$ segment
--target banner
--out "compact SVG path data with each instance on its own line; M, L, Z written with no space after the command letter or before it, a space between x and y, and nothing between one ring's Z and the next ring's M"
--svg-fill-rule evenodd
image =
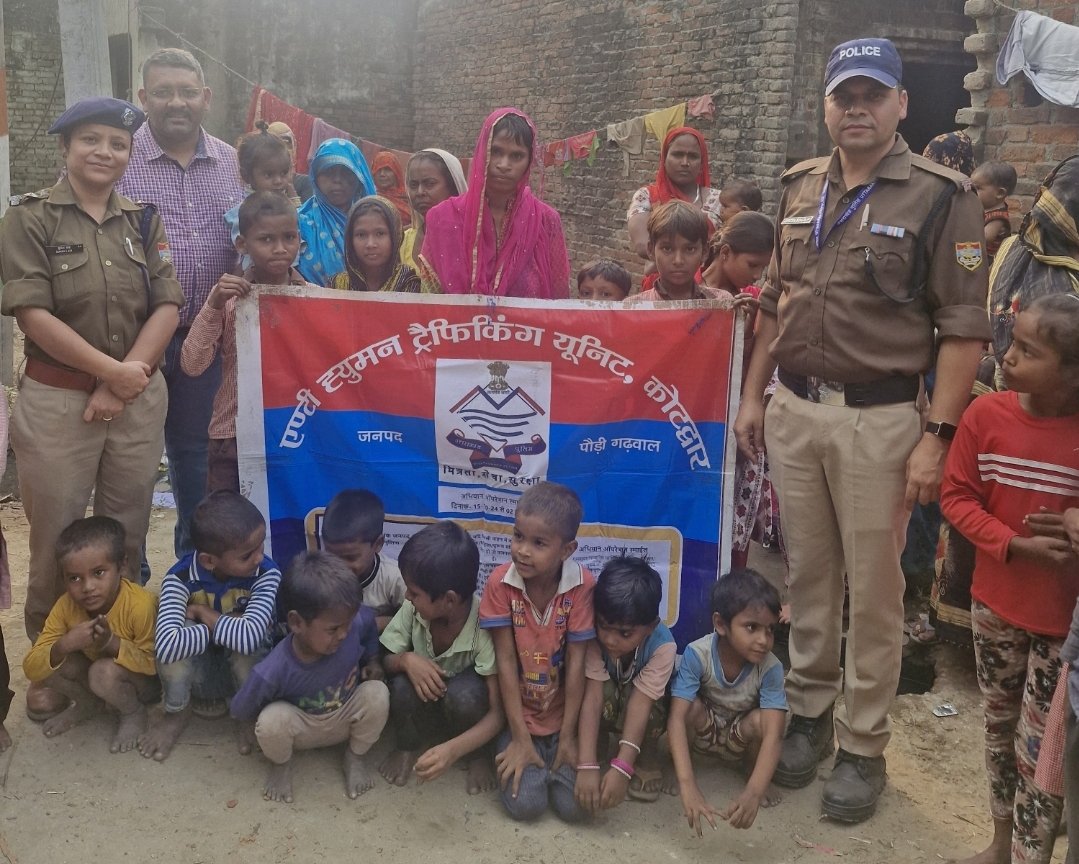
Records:
M494 566L508 560L515 504L525 488L545 480L563 483L578 493L585 513L574 557L597 574L609 559L622 553L647 557L664 580L662 616L682 644L710 630L709 590L729 558L734 441L728 433L741 372L741 325L728 303L647 304L625 309L618 304L344 292L262 286L237 307L239 406L237 424L241 486L268 518L271 556L284 567L303 548L317 548L321 513L340 489L362 487L378 493L387 509L385 554L393 558L409 535L435 519L452 518L468 529L481 549L481 584Z

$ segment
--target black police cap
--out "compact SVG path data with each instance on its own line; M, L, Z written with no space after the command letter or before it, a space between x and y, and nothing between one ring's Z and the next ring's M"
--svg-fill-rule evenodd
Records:
M48 130L48 134L62 134L70 131L79 125L93 123L103 124L133 133L145 122L146 114L130 102L110 97L93 97L80 100L65 111L52 125Z

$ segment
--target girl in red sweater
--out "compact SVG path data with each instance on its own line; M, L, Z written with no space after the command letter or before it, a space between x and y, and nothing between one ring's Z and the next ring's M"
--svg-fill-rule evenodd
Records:
M986 757L994 831L991 845L966 863L1049 862L1063 801L1034 786L1034 773L1045 722L1061 663L1059 655L1079 590L1079 561L1062 532L1062 513L1079 505L1079 295L1068 293L1039 297L1015 316L1012 344L1003 358L1002 373L1008 390L979 397L965 412L948 456L941 496L943 515L977 547L972 592L972 619L979 685L985 701ZM1046 530L1047 523L1056 523L1059 531Z

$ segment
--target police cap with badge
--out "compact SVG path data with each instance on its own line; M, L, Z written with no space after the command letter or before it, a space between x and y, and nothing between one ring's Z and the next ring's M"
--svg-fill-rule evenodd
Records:
M146 116L142 110L129 102L111 97L93 97L80 100L63 112L48 130L48 134L67 134L81 124L101 124L117 128L133 134L145 122Z

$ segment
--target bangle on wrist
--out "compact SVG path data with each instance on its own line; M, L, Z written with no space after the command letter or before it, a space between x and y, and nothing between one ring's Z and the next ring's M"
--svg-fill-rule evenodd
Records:
M641 752L641 747L631 741L624 739L620 739L617 743L621 746L627 746L634 750L639 755Z
M624 776L628 780L633 778L635 772L632 766L620 759L616 758L610 760L610 767Z
M585 770L600 770L600 765L597 763L581 763L576 766L576 770L580 771Z

